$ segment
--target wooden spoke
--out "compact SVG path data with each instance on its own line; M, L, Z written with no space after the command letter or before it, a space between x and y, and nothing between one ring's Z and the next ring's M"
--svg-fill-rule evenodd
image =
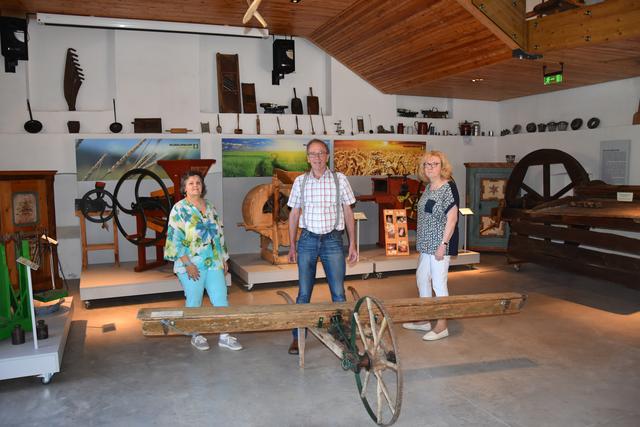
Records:
M390 410L392 414L395 414L395 411L391 402L388 391L387 390L383 380L378 372L374 372L380 386L380 388L386 400Z
M557 192L552 196L552 199L557 199L561 197L566 193L575 187L576 183L575 182L571 182L563 188Z
M383 360L383 364L388 368L396 372L399 370L398 365L387 360Z
M360 394L360 396L361 398L365 398L366 392L367 387L370 376L371 371L367 370L365 373L365 377L363 383L362 390Z
M383 318L378 334L378 335L374 340L375 344L373 349L372 352L375 353L377 352L382 342L382 336L387 326L387 323L386 318Z
M521 186L527 193L528 194L535 197L539 199L543 199L543 196L542 196L536 191L530 187L526 184L522 183Z
M370 323L371 331L373 336L374 344L377 348L377 338L375 326L375 318L374 313L372 307L372 303L370 298L366 299Z
M361 340L362 340L364 348L364 350L368 352L369 351L366 338L365 337L363 329L359 319L358 313L354 312L353 316L355 320Z

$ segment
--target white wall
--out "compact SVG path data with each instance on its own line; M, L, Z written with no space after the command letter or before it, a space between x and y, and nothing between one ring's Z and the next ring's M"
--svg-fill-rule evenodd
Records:
M296 38L296 73L288 75L276 86L271 85L271 40L194 35L115 31L111 30L46 27L30 24L30 62L19 62L16 73L0 73L0 170L58 169L56 178L56 211L59 233L64 239L61 249L65 269L71 277L79 275L80 255L78 239L78 220L73 214L73 199L87 192L90 183L76 183L75 140L79 137L114 137L107 130L112 120L111 99L115 97L118 103L118 121L124 125L123 137L131 137L133 117L162 117L164 128L185 127L195 130L192 136L201 138L202 156L218 160L207 177L211 198L225 217L230 248L233 253L258 251L258 235L235 227L241 220L240 207L247 190L261 182L260 178L222 179L220 135L199 134L200 122L209 121L214 131L217 115L215 52L239 54L240 81L256 83L257 103L268 102L289 105L295 86L304 105L309 86L319 96L330 138L334 138L335 122L339 119L350 134L350 120L363 115L367 131L371 114L373 127L382 124L386 129L401 122L407 125L417 120L397 118L396 108L428 109L434 106L450 111L450 119L418 119L432 122L438 131L457 133L457 122L479 120L483 131L511 128L513 124L597 116L602 119L602 128L595 131L471 138L468 142L457 136L424 136L375 135L376 139L426 139L429 148L442 149L451 159L460 192L464 196L465 171L463 163L469 161L501 161L507 153L520 157L536 148L558 147L574 155L590 171L597 171L600 140L632 139L632 183L640 183L639 127L628 126L640 96L640 78L500 102L397 96L383 94L312 44ZM68 47L76 47L86 78L79 92L76 112L68 112L63 95L64 56ZM363 243L373 243L377 237L376 204L359 202L357 209L365 212L370 219L362 225ZM27 135L22 126L28 118L25 107L27 74L35 118L43 122L45 130L37 135ZM350 179L356 194L370 194L371 177L354 177ZM260 114L262 134L274 134L276 127L275 116ZM240 115L240 125L246 135L255 133L255 115ZM235 114L220 114L225 135L237 127ZM120 237L122 259L135 259L135 248ZM65 127L68 120L80 120L83 134L69 135ZM295 116L281 115L281 124L289 136L295 127ZM94 226L88 238L96 242L110 237ZM111 262L111 254L90 254L90 262ZM300 116L299 127L310 137L309 116ZM321 120L318 116L314 120L316 133L322 133Z

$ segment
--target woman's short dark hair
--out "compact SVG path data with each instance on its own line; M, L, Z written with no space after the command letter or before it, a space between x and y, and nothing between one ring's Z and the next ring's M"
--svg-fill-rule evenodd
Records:
M202 173L196 170L189 170L181 177L180 186L180 192L183 196L186 195L186 188L185 190L186 181L191 177L195 176L199 177L202 185L201 197L204 197L206 194L206 185Z

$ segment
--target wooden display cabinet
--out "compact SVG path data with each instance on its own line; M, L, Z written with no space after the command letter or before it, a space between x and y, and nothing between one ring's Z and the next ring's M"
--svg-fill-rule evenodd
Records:
M22 233L28 233L32 256L38 243L36 239L43 234L57 240L54 197L54 176L57 171L0 171L0 236L5 237ZM53 269L55 288L62 288L62 282L58 273L58 257L57 252L53 246L53 267L51 263L51 257L49 251L44 251L40 260L40 268L32 273L33 291L44 291L52 288L51 273ZM15 262L16 256L16 245L7 243L7 258L11 283L18 287L18 274Z
M507 181L516 163L496 162L486 163L465 163L466 171L466 206L475 213L468 217L467 240L467 249L478 251L487 251L506 252L509 234L508 224L503 221L498 225L492 223L492 209L497 208L500 200L504 199L504 195Z

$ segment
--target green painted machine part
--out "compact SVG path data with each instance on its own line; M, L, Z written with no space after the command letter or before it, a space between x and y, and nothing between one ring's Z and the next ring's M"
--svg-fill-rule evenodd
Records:
M0 243L0 340L5 339L11 336L11 332L16 325L20 325L24 331L32 331L31 314L27 271L27 267L17 262L19 282L19 288L16 292L11 285L10 280L7 260L5 243ZM22 240L20 243L20 256L30 259L29 245L28 241Z

